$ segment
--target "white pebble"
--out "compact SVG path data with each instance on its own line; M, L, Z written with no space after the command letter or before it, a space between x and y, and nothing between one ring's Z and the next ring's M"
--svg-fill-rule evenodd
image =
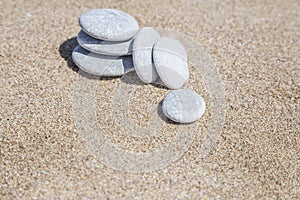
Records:
M83 30L89 35L95 38L103 40L112 41L125 41L131 39L136 33L138 29L138 25L136 21L133 17L126 13L118 10L110 9L93 9L95 10L90 10L82 14L79 19L79 23Z
M198 120L204 113L206 106L204 101L202 97L194 91L190 89L177 89L179 90L174 90L168 93L163 101L162 106L163 112L167 117L173 121L180 123L191 123Z
M153 55L154 63L157 72L161 80L168 88L173 89L178 89L182 87L189 77L188 65L187 58L187 54L184 48L177 40L170 38L165 37L160 39L153 47Z
M132 51L133 38L129 40L120 42L115 42L102 40L96 39L90 36L83 31L82 30L78 33L77 40L79 44L79 45L89 51L99 54L107 55L120 56L125 55L129 55L133 52Z
M147 27L140 30L135 37L133 44L132 54L134 67L138 76L141 80L142 81L146 83L151 83L157 80L158 76L155 67L153 63L152 54L152 50L154 45L160 38L160 36L158 32L153 29L149 27Z
M121 56L123 57L110 56L102 55L93 53L86 50L79 46L78 46L73 50L72 54L72 58L74 62L79 68L88 73L99 76L119 76L123 75L128 72L134 70L131 56Z

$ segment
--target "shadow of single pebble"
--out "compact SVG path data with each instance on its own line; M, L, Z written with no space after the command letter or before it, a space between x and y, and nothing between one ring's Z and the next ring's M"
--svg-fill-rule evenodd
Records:
M167 116L163 113L162 106L163 100L161 100L158 105L157 108L157 113L158 115L161 119L162 120L168 124L173 124L180 125L182 124L173 121L166 117Z
M127 84L141 86L146 85L146 83L142 82L139 78L135 71L130 71L132 72L129 72L121 77L121 80L122 82ZM166 86L164 86L162 82L159 80L158 80L153 83L151 83L151 85L157 88L159 88L169 90Z
M159 88L167 90L169 90L169 88L168 88L164 85L160 79L159 79L153 83L152 84L153 86Z
M141 86L146 84L142 82L137 75L135 71L130 71L132 72L129 72L121 77L121 81L124 83L132 85L136 85Z

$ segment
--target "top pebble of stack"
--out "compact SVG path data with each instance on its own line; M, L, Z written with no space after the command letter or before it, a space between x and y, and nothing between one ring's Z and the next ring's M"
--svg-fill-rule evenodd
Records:
M101 40L112 41L125 41L131 39L137 33L138 29L138 24L134 18L128 14L124 12L118 10L110 9L94 9L86 12L81 15L79 19L79 24L84 32L93 37Z

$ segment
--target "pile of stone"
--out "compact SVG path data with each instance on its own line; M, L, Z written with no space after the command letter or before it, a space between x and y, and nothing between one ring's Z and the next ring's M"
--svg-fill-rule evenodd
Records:
M187 53L184 48L177 40L167 37L161 37L157 31L149 27L140 29L135 19L127 13L118 10L110 9L97 9L90 10L82 14L79 18L79 24L82 30L78 34L77 38L79 45L73 50L72 57L75 64L84 71L91 74L101 76L121 76L131 71L135 71L142 82L147 83L153 83L157 81L161 82L167 87L174 90L169 93L163 103L163 111L167 117L176 122L183 123L190 123L196 121L203 115L205 108L205 102L198 93L188 89L181 89L189 77L187 57Z

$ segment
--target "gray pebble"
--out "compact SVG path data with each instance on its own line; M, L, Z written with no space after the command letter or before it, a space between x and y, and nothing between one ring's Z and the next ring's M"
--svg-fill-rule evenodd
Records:
M82 14L79 19L79 23L84 32L93 37L101 40L114 41L125 41L131 39L136 33L138 29L138 25L136 21L133 17L126 13L118 10L110 9L93 9L95 10L90 10Z
M134 70L131 56L125 56L119 57L115 56L111 56L96 54L88 51L79 46L78 46L73 50L72 54L72 58L75 64L81 69L86 72L94 75L103 76L119 76L123 75L128 72Z
M158 32L153 29L149 27L147 27L140 30L135 37L133 44L132 54L134 67L138 76L143 82L147 83L151 83L157 80L158 76L155 67L153 63L152 54L152 50L154 45L160 38L160 36Z
M181 88L188 79L189 75L187 59L187 53L184 48L177 40L170 38L165 37L160 39L153 47L153 55L154 63L157 72L161 80L165 85L167 87L171 89L177 89Z
M82 30L78 33L77 40L79 44L79 45L89 51L99 54L107 55L120 56L125 55L129 55L133 52L132 51L133 38L129 40L121 42L115 42L102 40L96 39L88 35L83 31Z
M206 106L204 101L202 97L194 91L190 89L177 89L179 90L174 90L168 93L163 101L162 106L163 112L167 117L173 121L180 123L191 123L198 120L204 113Z

